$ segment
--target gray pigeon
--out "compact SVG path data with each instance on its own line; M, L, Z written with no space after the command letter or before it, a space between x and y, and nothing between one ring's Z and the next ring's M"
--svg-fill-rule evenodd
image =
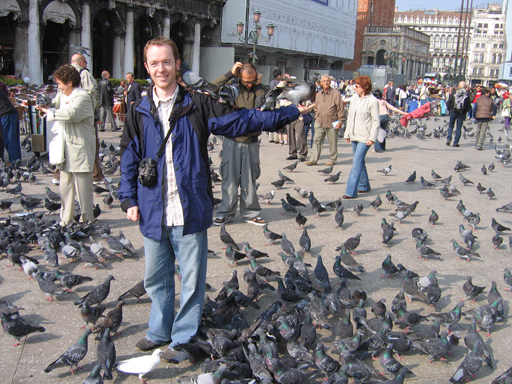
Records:
M101 364L96 364L93 368L89 376L84 380L83 384L104 384L104 382L101 376L101 372L102 366Z
M71 371L74 375L73 366L75 366L78 370L78 363L86 356L88 349L88 338L91 333L91 329L87 329L80 338L77 343L72 346L65 352L56 360L45 368L44 372L48 373L57 368L62 367L67 365L71 367Z
M111 275L106 278L105 282L95 288L94 290L90 292L82 298L74 302L74 305L80 306L87 300L88 305L99 304L106 299L110 291L110 285L111 281L116 279Z
M103 380L113 380L112 372L116 359L116 349L114 344L110 336L110 328L105 328L101 340L98 344L97 349L97 360L99 364L101 364L103 371Z

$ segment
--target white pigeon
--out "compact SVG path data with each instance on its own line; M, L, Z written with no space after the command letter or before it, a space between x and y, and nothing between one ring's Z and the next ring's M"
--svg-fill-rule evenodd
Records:
M155 349L151 355L148 355L130 359L118 362L115 365L116 369L119 371L130 374L138 374L139 380L143 383L147 383L142 377L156 368L160 362L160 354L162 353L161 349Z
M30 277L28 278L33 279L35 275L38 271L38 266L30 260L26 259L24 256L20 256L20 260L22 263L22 265L24 272Z

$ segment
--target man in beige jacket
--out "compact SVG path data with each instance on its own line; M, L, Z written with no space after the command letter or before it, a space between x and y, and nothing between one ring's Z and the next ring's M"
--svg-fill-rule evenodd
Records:
M331 81L328 75L322 75L321 80L322 90L316 94L316 105L314 109L315 113L315 132L310 160L305 163L307 166L317 165L321 152L324 140L327 135L330 153L329 160L326 164L327 166L336 165L338 153L337 147L338 139L338 130L346 119L345 115L344 106L340 93L331 87Z

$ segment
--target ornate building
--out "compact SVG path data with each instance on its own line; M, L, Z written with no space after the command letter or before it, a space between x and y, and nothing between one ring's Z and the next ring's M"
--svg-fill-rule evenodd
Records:
M430 43L429 52L432 63L432 72L440 73L443 77L450 73L450 68L454 68L459 32L459 27L461 23L461 12L449 11L440 11L436 8L435 10L422 10L399 12L396 9L394 24L409 27L426 34L430 36ZM461 32L461 37L459 47L459 56L462 56L462 47L465 47L465 41L464 36L470 36L470 27L471 13L462 12L462 29L464 25L466 18L468 27L465 34ZM460 58L458 66L461 62Z
M357 11L356 36L354 54L354 60L346 66L347 70L355 71L362 65L366 64L362 58L361 54L363 49L363 36L366 26L388 26L393 25L393 22L395 10L395 0L358 0Z
M403 75L402 79L405 81L418 78L430 70L428 51L430 43L430 37L426 34L404 26L367 26L364 31L363 35L364 39L361 53L362 65L390 66L393 75Z
M484 8L475 8L472 21L472 36L468 58L468 71L465 78L472 84L481 84L487 86L491 86L498 82L500 64L505 60L506 48L505 21L505 13L501 5L489 5Z
M0 74L11 75L22 78L28 76L34 84L42 84L43 59L47 59L48 63L54 69L69 61L71 56L75 51L72 45L89 49L88 67L95 77L100 77L101 71L109 70L114 78L124 78L125 73L134 72L137 78L146 78L147 74L143 65L142 51L146 42L153 37L160 35L171 37L177 44L183 60L188 62L194 71L199 72L201 45L201 38L220 23L222 2L209 0L46 0L0 0Z

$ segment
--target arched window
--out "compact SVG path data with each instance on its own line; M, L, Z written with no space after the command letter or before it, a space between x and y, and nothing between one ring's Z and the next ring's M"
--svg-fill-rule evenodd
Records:
M449 35L447 37L447 48L450 49L452 48L452 37L453 36Z
M497 55L497 62L495 63L500 64L502 61L502 55L501 53Z
M480 52L479 54L478 52L474 54L474 62L477 63L479 62Z
M433 60L433 67L436 68L438 67L438 57L434 57Z
M434 39L434 48L440 48L440 36L438 35L436 35Z
M440 46L443 50L444 47L445 49L446 47L447 40L445 35L442 35L441 37L441 41Z
M496 54L494 54L496 53L492 54L491 60L491 64L495 64L496 62Z
M485 55L486 54L482 53L480 55L480 61L478 62L483 63L484 61L484 59Z

